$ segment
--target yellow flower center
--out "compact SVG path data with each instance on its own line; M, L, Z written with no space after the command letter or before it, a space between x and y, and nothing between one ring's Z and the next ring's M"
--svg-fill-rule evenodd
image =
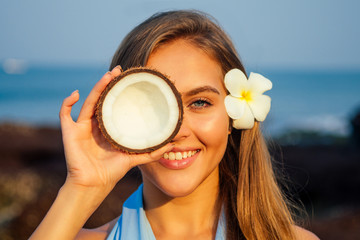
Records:
M243 90L241 93L240 99L244 100L248 102L249 100L250 102L252 98L251 97L251 93L252 92Z

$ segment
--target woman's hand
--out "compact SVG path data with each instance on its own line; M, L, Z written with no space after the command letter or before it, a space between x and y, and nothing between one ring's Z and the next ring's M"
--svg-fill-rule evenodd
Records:
M159 159L161 155L172 148L171 143L162 148L150 153L142 154L129 154L113 149L100 132L96 118L94 117L95 107L100 95L110 81L121 73L121 67L116 67L110 72L106 73L94 87L85 101L78 118L75 123L70 115L72 107L79 99L79 94L77 90L64 100L60 112L60 117L64 148L68 172L66 182L60 190L52 206L43 220L31 237L29 239L74 239L87 220L101 203L119 180L133 167L141 164L145 164Z
M79 99L79 95L78 91L73 92L69 97L64 100L60 112L60 117L65 154L68 172L66 184L72 184L83 187L96 187L103 188L104 192L109 192L122 177L134 166L147 163L159 159L163 153L171 149L171 145L167 145L160 149L151 153L143 154L128 154L115 149L109 144L103 136L98 126L98 123L94 115L96 104L102 92L111 80L121 74L121 68L119 66L114 68L111 72L107 72L94 87L85 101L76 122L72 118L70 114L72 107Z

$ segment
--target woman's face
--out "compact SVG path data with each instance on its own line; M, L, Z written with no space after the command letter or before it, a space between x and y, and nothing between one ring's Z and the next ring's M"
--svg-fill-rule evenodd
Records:
M146 66L157 70L168 76L182 96L184 114L184 118L180 130L173 140L174 148L171 152L167 153L158 161L140 166L144 181L145 186L149 184L156 187L170 197L178 197L185 196L191 193L200 185L205 182L209 182L214 183L217 187L218 181L218 165L224 154L227 143L229 127L229 119L225 110L224 101L226 94L223 84L223 77L220 65L212 58L203 51L185 40L176 40L160 47L153 52L149 58Z

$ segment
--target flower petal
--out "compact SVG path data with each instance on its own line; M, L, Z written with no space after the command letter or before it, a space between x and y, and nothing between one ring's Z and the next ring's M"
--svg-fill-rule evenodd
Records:
M242 117L233 121L233 127L237 129L251 129L254 125L254 117L248 105L246 105L244 113Z
M249 88L250 91L259 93L260 94L264 93L266 91L270 90L272 87L272 83L270 80L259 74L251 72L248 80Z
M248 88L248 83L247 79L245 75L241 70L237 69L233 69L226 73L224 80L226 88L227 88L231 95L235 97L241 97L241 93L243 89L247 90Z
M253 115L257 121L264 121L266 117L270 110L271 104L271 98L268 96L260 94L254 94L252 97L252 101L249 101L248 103L253 114Z
M245 109L245 108L247 105L245 100L242 100L234 97L230 95L226 96L224 101L226 109L227 112L230 118L235 119L241 118L244 113Z

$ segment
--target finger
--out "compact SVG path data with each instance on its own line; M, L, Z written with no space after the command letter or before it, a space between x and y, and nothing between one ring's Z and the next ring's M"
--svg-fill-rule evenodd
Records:
M155 161L158 161L162 156L163 158L163 154L170 151L174 148L174 144L168 143L168 144L164 146L161 148L149 153L144 154L140 154L135 157L131 163L132 167L139 165L144 164Z
M174 146L173 144L169 143L163 147L150 153L134 154L123 153L126 159L113 158L107 159L108 163L113 166L111 169L112 170L114 175L119 177L121 178L131 169L136 166L152 162L157 161L162 157L165 152L168 152L172 150ZM123 167L119 167L119 161L125 161L125 168Z
M64 99L59 114L60 121L63 128L63 125L69 122L73 122L71 115L72 106L79 100L79 91L77 90L73 92L72 92L70 96Z
M120 75L122 71L120 66L116 66L111 72L107 72L95 85L86 99L80 111L79 118L78 116L78 121L88 120L93 116L96 104L101 94L105 88L109 83L112 80L116 77Z

